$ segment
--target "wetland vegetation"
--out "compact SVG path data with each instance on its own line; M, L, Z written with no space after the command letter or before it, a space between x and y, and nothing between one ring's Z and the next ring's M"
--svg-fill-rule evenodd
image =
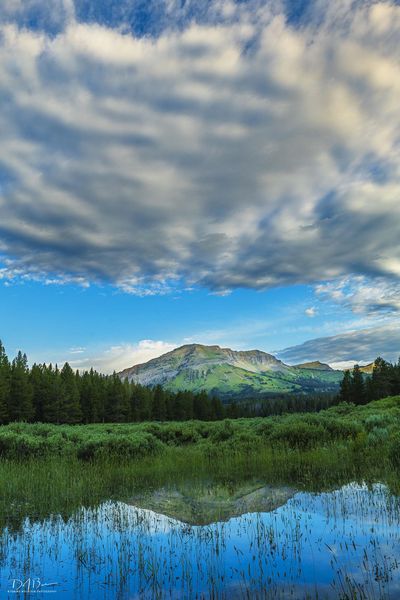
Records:
M36 586L35 597L46 597L49 582L66 598L183 598L385 598L398 599L400 592L400 395L367 402L367 385L356 370L345 378L341 395L349 394L346 401L319 412L288 413L266 417L160 421L93 423L73 423L7 422L0 427L0 590L23 598L27 587L12 589L23 581ZM368 394L379 385L379 364L369 383ZM23 398L24 386L16 386ZM28 384L31 374L21 377Z
M182 422L151 422L123 424L61 425L34 423L11 423L0 428L0 457L10 459L23 459L53 456L75 458L85 461L98 458L141 459L148 457L157 457L162 462L172 455L177 459L183 448L186 461L200 464L202 459L221 461L224 455L247 457L252 454L265 455L264 464L269 462L268 455L275 464L281 455L289 465L293 458L313 451L315 463L319 465L327 449L329 455L337 455L354 465L358 462L368 466L372 465L378 460L380 468L384 462L397 465L400 435L400 397L396 396L362 405L343 403L318 413L298 413L264 418L228 419L217 422L192 421Z
M358 406L344 403L325 411L265 418L163 423L64 425L14 423L0 428L0 524L2 531L0 551L1 590L8 590L14 579L57 583L55 590L68 598L288 598L396 598L399 592L400 536L400 477L400 397L393 397ZM35 597L45 597L46 588L38 589Z
M230 445L214 454L194 446L168 446L159 454L133 459L105 457L83 461L73 456L51 457L21 460L5 459L0 463L1 514L0 575L2 592L10 590L14 579L25 581L35 578L44 584L55 583L53 591L66 598L92 599L169 598L183 599L230 598L328 598L332 599L381 598L397 599L400 588L400 513L398 472L390 455L370 451L367 456L358 445L333 452L332 447L298 448L275 448L265 445L250 451L236 450ZM47 598L48 587L38 588L35 597Z

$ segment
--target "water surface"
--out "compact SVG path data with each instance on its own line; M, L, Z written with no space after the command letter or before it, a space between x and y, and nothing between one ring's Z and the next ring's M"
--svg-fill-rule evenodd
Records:
M28 581L35 598L59 597L76 599L209 598L382 598L395 599L400 597L400 503L384 485L349 484L335 491L320 493L297 492L291 488L274 488L252 482L245 491L203 487L199 490L164 488L135 496L129 502L107 501L93 508L81 508L67 519L56 514L36 523L28 516L18 530L4 529L0 548L1 591L4 596L8 589L12 598L24 597L22 593L14 593L20 584L14 580Z

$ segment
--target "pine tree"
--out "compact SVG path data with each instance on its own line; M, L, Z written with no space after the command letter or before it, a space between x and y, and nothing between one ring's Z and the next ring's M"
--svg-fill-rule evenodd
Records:
M359 365L355 365L352 373L351 386L350 397L350 401L356 404L365 404L367 399L366 396L366 389L364 380L363 375L360 369Z
M214 396L211 400L212 416L213 420L220 420L224 418L225 414L224 407L220 399Z
M81 422L82 418L82 412L80 404L80 396L74 372L68 363L65 363L60 373L61 383L60 411L59 416L60 422L72 424Z
M188 418L186 408L186 394L180 391L176 393L173 397L173 401L171 402L172 414L170 418L173 420L182 421Z
M116 373L114 371L113 375L108 378L107 383L107 392L106 413L105 415L106 421L113 422L126 422L129 411L129 399L126 394L126 389L124 384Z
M134 412L136 420L141 421L147 421L151 419L152 413L152 392L150 389L143 386L136 386L133 392L132 401L134 405Z
M94 390L93 371L89 372L84 372L81 377L78 374L78 383L80 394L80 399L83 423L87 424L94 421L92 420L93 414L93 400Z
M3 345L0 340L0 424L8 422L8 408L10 392L11 366L8 359Z
M33 396L32 396L34 411L34 420L37 422L44 422L43 411L44 383L44 373L45 365L38 365L35 363L32 367L30 373L30 382L32 386L32 390Z
M391 395L392 389L392 380L391 382L393 366L382 358L380 356L375 360L371 379L371 383L373 399L377 399L385 397Z
M167 416L167 412L166 399L165 393L161 385L157 385L154 390L153 396L152 411L152 419L158 421L165 421Z
M351 402L352 394L352 379L351 374L349 370L346 370L343 377L340 387L339 397L342 402Z
M33 391L32 386L29 380L29 372L27 362L27 356L19 351L16 358L12 361L9 403L8 409L9 413L9 417L11 421L29 421L33 419L34 415L34 410L32 401Z
M42 394L42 406L43 422L60 423L60 403L62 395L61 382L59 370L57 366L54 369L51 363L49 366L43 365Z

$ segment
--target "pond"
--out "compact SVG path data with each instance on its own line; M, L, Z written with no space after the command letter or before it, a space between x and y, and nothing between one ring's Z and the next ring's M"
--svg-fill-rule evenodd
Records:
M333 598L380 598L395 599L400 597L400 502L383 484L350 483L330 492L310 493L287 487L273 487L257 481L250 481L239 488L204 484L169 486L140 493L125 501L109 500L89 508L81 507L69 516L52 515L36 521L27 516L18 529L4 527L0 549L1 593L17 599L31 590L35 598L118 599L176 598L188 600L199 598Z

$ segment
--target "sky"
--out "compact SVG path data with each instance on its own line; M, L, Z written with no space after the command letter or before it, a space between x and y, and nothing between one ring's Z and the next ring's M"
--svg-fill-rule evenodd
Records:
M143 362L185 343L217 344L238 349L262 349L290 363L319 359L335 366L371 362L378 354L394 362L400 354L400 42L400 2L366 0L269 0L7 0L0 14L0 337L11 357L21 347L33 362L69 362L77 368L94 367L105 373Z

